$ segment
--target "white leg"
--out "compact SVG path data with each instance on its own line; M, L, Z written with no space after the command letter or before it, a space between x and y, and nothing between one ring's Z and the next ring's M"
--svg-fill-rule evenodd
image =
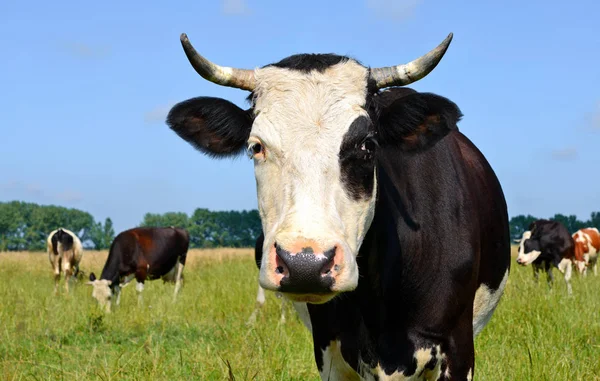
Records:
M597 261L595 261L593 266L594 276L597 276L598 275L597 268Z
M184 265L179 262L177 264L177 272L176 277L174 294L173 301L175 301L178 294L182 285L183 280L182 278L182 274L184 266Z
M120 305L121 289L121 288L118 284L114 289L115 294L116 298L116 305Z
M567 285L567 290L569 295L572 295L572 288L570 282L570 281L572 274L572 264L570 261L567 265L566 270L565 268L564 278Z
M144 283L140 282L137 282L136 286L136 290L138 294L138 305L142 305L143 304L142 293L144 289Z

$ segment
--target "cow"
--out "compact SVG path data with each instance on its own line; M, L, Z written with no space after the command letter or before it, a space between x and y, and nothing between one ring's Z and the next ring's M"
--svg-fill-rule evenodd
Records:
M110 312L113 298L116 298L116 306L120 303L121 288L135 278L138 295L138 303L142 304L142 292L146 280L153 280L161 278L165 282L176 283L173 298L174 302L183 282L183 274L189 243L189 234L185 229L170 227L155 227L151 228L134 228L121 232L112 242L107 259L99 279L92 272L87 283L93 287L92 295L106 312Z
M180 40L190 63L200 76L217 84L251 91L247 111L224 99L209 97L193 98L174 105L167 117L167 125L179 136L201 152L215 158L233 157L245 151L254 163L258 205L264 237L259 269L259 283L264 289L280 292L290 299L312 334L316 366L323 380L389 380L393 379L446 380L471 380L474 373L474 338L491 319L503 293L510 269L510 241L507 209L503 191L494 171L478 148L456 127L462 115L457 105L444 97L403 87L426 76L438 64L451 42L452 33L435 49L408 64L379 68L366 67L353 58L332 54L298 54L253 70L219 66L198 54L184 33Z
M575 252L577 257L583 257L584 262L578 262L577 270L585 277L587 272L587 267L591 266L593 269L594 275L597 276L597 268L598 254L600 251L600 233L597 228L585 228L579 230L573 234L573 238L575 246Z
M573 262L577 263L583 261L583 256L576 256L573 239L565 226L561 222L541 219L531 223L527 231L524 232L521 238L516 262L523 266L532 265L535 279L538 280L538 272L542 269L546 271L548 284L552 285L553 281L552 266L556 267L563 273L568 293L572 295L572 287L570 283Z
M79 265L83 256L83 246L76 234L69 230L64 228L60 228L51 232L47 238L47 249L49 260L53 270L55 283L54 290L55 295L58 291L58 286L61 276L61 272L64 273L66 293L69 293L69 282L72 277L77 277L80 272Z

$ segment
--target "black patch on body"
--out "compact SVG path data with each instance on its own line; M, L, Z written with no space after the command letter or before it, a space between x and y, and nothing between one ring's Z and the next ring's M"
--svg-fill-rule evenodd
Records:
M63 251L68 251L72 249L74 241L72 236L68 233L61 229L58 229L56 233L52 236L51 241L52 243L53 253L58 256L58 243L61 243Z
M526 254L534 250L542 252L534 262L538 268L544 267L545 271L549 271L549 264L557 267L563 258L574 258L575 243L567 228L559 222L541 219L535 221L530 224L529 229L531 232L531 237L523 242L524 252Z
M117 287L122 279L130 274L134 274L137 281L143 283L147 280L157 279L165 275L178 263L185 265L189 243L189 234L185 229L168 227L166 228L135 228L119 233L111 245L107 260L101 274L100 279L112 280L111 289Z
M357 201L363 199L369 199L373 193L376 141L372 124L368 118L364 117L360 117L353 121L345 135L341 144L339 154L338 153L341 172L341 180L351 198Z
M313 332L315 361L319 369L323 369L322 351L333 340L340 340L344 361L358 372L359 360L371 368L380 365L385 373L404 372L406 376L415 374L417 365L413 356L417 349L439 347L449 360L441 365L444 371L448 368L454 379L464 379L474 364L472 310L475 291L482 284L497 290L510 264L510 244L507 209L502 190L492 169L474 145L454 128L449 128L445 137L435 137L436 141L421 145L416 154L414 149L404 151L401 144L386 144L378 135L379 145L376 157L377 179L377 199L375 216L356 258L360 274L357 289L343 294L327 303L318 305L308 304ZM379 124L378 131L399 126ZM427 369L435 369L436 359L425 365Z

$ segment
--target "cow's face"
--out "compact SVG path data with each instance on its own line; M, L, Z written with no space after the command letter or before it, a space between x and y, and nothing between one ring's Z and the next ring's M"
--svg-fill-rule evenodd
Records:
M96 279L95 274L91 272L89 280L86 284L93 286L92 297L97 300L101 308L107 312L110 312L111 308L111 300L113 295L112 290L110 286L112 282L110 280L100 279Z
M521 239L517 258L516 260L518 264L525 266L531 264L538 258L541 253L540 249L539 240L531 238L531 231L525 231Z
M252 107L245 111L225 100L213 98L194 98L176 105L169 114L167 122L177 134L203 152L212 156L223 157L246 151L254 162L259 210L265 236L260 267L260 284L267 289L281 291L293 300L320 303L326 302L340 292L353 290L358 282L356 255L374 217L377 183L376 166L378 145L389 145L412 150L428 146L438 140L454 127L461 114L455 105L443 98L427 94L419 94L407 89L399 90L396 103L388 95L383 103L368 69L351 59L330 55L298 55L252 72Z

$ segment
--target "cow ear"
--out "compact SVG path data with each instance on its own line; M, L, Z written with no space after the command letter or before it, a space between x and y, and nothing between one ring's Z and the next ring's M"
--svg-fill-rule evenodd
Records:
M453 130L457 129L457 123L463 115L457 105L445 98L431 93L413 93L402 97L384 106L379 115L378 140L380 145L394 145L405 151L422 151L432 146Z
M219 98L199 97L187 100L176 105L170 110L166 121L170 128L183 139L200 151L210 156L218 158L237 155L245 148L250 132L253 118L251 110L243 110L229 101Z

